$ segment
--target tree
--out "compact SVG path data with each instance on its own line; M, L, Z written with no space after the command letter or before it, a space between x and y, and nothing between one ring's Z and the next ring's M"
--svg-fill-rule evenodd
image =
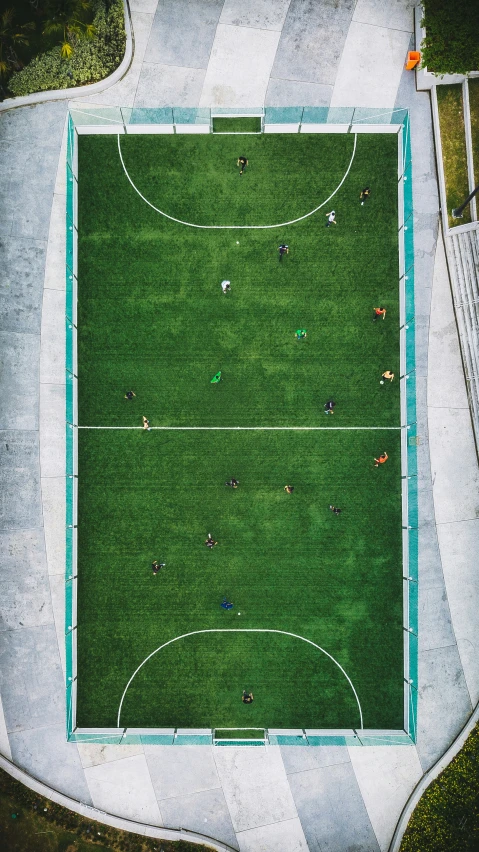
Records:
M29 44L28 32L34 29L35 26L33 22L20 25L15 24L14 17L14 9L11 8L4 11L0 18L0 76L5 77L12 71L18 71L23 67L23 63L19 60L16 50L16 46Z
M88 20L88 16L91 6L89 0L47 0L45 9L46 19L43 31L43 35L58 35L61 39L61 58L68 59L74 51L74 39L83 37L93 38L95 34L95 28Z

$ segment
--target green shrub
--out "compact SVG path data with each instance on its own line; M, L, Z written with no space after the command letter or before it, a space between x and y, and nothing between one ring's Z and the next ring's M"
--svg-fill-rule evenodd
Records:
M476 852L479 847L479 726L476 726L461 750L449 765L427 789L414 810L401 843L400 852Z
M1 848L5 850L35 850L35 852L51 852L51 850L78 850L78 852L115 852L211 852L211 847L182 841L160 840L123 831L86 818L55 803L40 796L0 769L0 838L2 842ZM18 817L12 821L12 813Z
M70 59L63 59L58 46L36 57L21 71L13 75L9 83L9 88L14 96L22 96L41 91L70 88L100 81L112 73L121 62L124 55L126 42L123 5L122 0L91 0L95 12L93 23L96 33L94 39L74 38L74 51Z
M429 70L439 75L459 73L466 74L479 69L479 0L423 0L424 17L421 23L426 28L426 36L421 46L422 54L422 64Z

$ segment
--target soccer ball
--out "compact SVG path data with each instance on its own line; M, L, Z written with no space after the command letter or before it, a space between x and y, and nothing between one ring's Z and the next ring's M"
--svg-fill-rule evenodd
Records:
M238 612L238 616L242 615L240 614L242 613Z
M380 384L383 385L384 385L384 380L380 380Z
M239 241L236 241L236 244L239 245Z

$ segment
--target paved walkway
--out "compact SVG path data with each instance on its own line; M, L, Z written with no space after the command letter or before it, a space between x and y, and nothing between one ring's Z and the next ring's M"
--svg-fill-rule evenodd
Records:
M2 219L0 226L0 343L2 350L0 436L0 469L4 487L0 511L0 738L0 751L55 788L106 811L156 825L183 826L219 839L244 852L330 852L387 850L401 808L423 772L437 760L469 716L479 694L479 657L475 646L478 633L479 593L474 571L479 553L478 473L442 244L438 239L438 209L429 96L415 91L413 76L402 71L412 31L411 0L339 0L334 4L301 0L165 0L131 0L136 55L126 77L107 91L76 102L129 106L197 105L262 105L407 106L411 111L415 201L416 297L420 501L420 652L419 733L417 747L326 748L274 747L251 749L75 745L65 743L63 686L64 454L64 154L61 150L67 107L62 101L13 110L0 116Z

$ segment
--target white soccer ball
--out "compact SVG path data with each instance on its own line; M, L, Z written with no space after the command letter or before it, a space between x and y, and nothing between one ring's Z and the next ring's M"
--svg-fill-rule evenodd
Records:
M384 384L384 380L380 380L380 384L383 385Z
M238 616L242 615L240 614L242 613L238 612Z
M236 244L239 245L239 241L236 241Z

